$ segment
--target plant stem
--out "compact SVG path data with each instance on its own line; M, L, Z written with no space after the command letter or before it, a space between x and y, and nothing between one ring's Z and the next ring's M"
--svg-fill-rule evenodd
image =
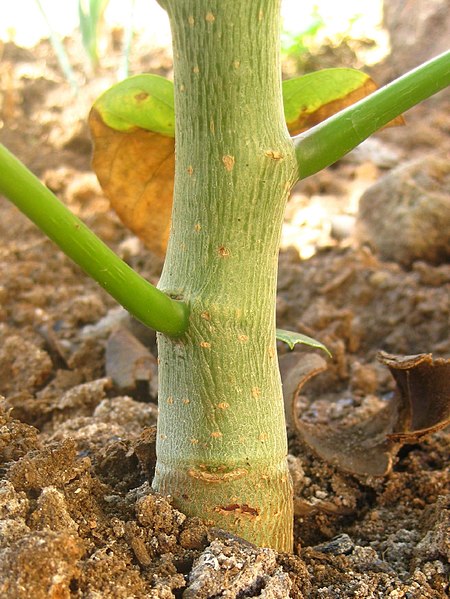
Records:
M174 46L174 74L176 122L176 170L172 230L160 288L180 295L191 307L190 325L185 335L175 342L159 335L159 408L156 475L152 485L159 491L173 496L176 507L256 543L287 551L292 550L292 489L286 460L287 444L280 379L276 357L275 314L277 260L285 203L297 170L293 145L284 123L279 58L279 0L167 0Z
M13 155L0 143L0 192L6 196L77 264L135 317L151 328L171 336L179 336L186 330L188 321L188 310L186 305L169 297L152 285L127 265L73 214Z
M441 90L450 85L450 50L411 71L356 103L341 111L309 130L293 138L295 146L299 172L299 179L303 179L334 163L376 131L410 108Z

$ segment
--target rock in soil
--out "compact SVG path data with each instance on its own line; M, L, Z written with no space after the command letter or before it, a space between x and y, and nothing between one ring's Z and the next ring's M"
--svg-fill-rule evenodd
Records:
M369 188L361 197L357 222L357 236L360 242L369 244L383 260L392 260L408 268L414 261L421 260L434 264L445 263L450 257L450 162L435 155L398 167Z

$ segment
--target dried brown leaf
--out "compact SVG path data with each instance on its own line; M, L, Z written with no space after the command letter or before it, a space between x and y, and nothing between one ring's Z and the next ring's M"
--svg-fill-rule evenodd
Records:
M93 107L89 117L89 123L94 141L93 166L100 183L112 206L124 224L140 238L146 246L162 257L165 253L170 227L173 191L174 159L174 138L136 127L126 131L119 131L105 125L98 111Z
M398 385L398 391L390 401L383 402L374 396L373 405L382 405L375 413L370 410L358 414L356 409L340 418L330 418L326 411L317 421L308 421L299 417L297 405L303 385L314 376L326 368L326 363L319 355L309 354L310 358L306 359L304 354L294 354L283 356L280 362L283 379L285 402L288 423L294 426L301 440L323 459L350 473L363 476L384 476L391 470L395 456L404 443L416 443L426 436L450 424L450 360L433 359L431 353L402 357L381 353L379 358L382 363L388 366Z
M450 359L440 358L433 360L432 354L421 354L410 356L398 356L380 352L378 356L380 362L387 366L395 379L398 389L399 417L396 428L387 436L390 440L402 443L415 443L430 434L444 428L450 424Z

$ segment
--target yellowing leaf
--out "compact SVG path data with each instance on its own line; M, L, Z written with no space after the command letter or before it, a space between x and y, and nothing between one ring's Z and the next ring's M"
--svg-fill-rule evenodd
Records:
M169 234L172 204L174 176L174 129L173 86L171 82L153 75L147 75L130 78L110 89L97 100L89 116L89 123L94 143L93 166L102 187L112 206L124 224L140 238L148 248L160 255L164 255Z
M120 131L131 131L137 127L174 138L175 132L174 92L172 82L162 77L151 74L144 74L131 77L120 82L110 88L99 97L93 107L100 113L105 124L111 128Z
M286 122L290 133L294 136L318 124L341 110L374 92L377 88L375 82L366 74L358 70L346 68L325 69L293 79L283 81L283 99ZM404 124L403 117L398 117L389 125L397 125Z

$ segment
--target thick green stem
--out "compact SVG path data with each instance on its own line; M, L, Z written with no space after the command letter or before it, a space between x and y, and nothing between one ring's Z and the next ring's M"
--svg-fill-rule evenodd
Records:
M257 544L289 551L292 547L292 490L286 460L287 442L280 380L276 356L275 313L277 258L285 203L297 171L294 149L284 122L279 59L279 0L167 0L174 46L176 125L176 172L172 230L160 287L168 293L176 294L190 305L190 325L185 335L175 342L161 335L159 339L160 384L156 474L153 485L158 491L172 495L176 505L189 514L200 516Z
M299 178L303 179L319 171L335 162L375 132L387 124L396 117L420 102L450 85L450 50L427 62L354 104L336 114L304 133L293 138L299 167Z
M127 265L73 214L13 155L0 143L0 192L8 198L76 263L134 316L148 326L168 335L175 336L181 335L186 329L188 321L188 310L185 304L172 299L152 285Z

